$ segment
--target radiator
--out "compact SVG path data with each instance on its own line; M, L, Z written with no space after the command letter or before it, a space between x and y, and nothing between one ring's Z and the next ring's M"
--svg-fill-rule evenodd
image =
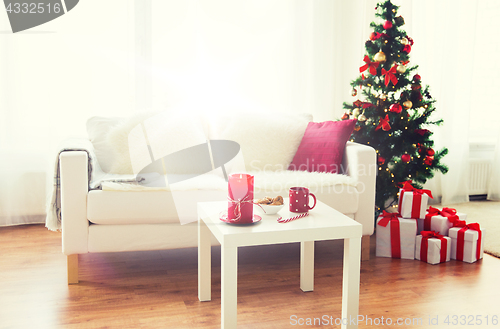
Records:
M474 158L469 160L469 195L482 195L487 194L488 186L488 181L492 163L491 159L478 158Z

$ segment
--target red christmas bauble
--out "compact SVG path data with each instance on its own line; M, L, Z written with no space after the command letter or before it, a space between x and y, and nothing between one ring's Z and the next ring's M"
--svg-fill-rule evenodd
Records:
M411 47L410 45L406 45L404 46L402 51L407 53L408 55L411 51Z
M417 75L414 75L413 80L418 82L419 81L421 80L421 76L419 74L415 74Z
M432 156L436 153L435 152L432 148L429 148L427 151L427 155Z
M392 112L399 113L397 114L401 113L402 109L401 105L396 103L394 104L392 104L389 109Z
M387 20L383 23L383 28L386 30L391 29L393 25L391 21Z
M410 162L411 158L412 157L408 154L403 154L401 157L402 161L407 163Z
M384 158L381 156L379 156L378 158L378 162L381 166L382 165L385 163L385 158Z
M369 37L369 39L373 41L379 39L377 38L377 34L376 32L372 32Z
M428 156L424 159L424 163L427 165L432 165L434 158L433 156Z

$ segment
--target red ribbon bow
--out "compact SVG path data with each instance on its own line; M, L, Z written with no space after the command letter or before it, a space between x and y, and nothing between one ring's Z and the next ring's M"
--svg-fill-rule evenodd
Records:
M386 227L389 222L390 224L391 253L392 258L401 258L401 243L399 219L398 220L399 214L397 213L390 213L384 210L382 214L382 217L377 224Z
M404 192L413 191L414 194L420 194L418 195L426 194L431 198L433 198L431 191L427 189L419 189L415 188L411 185L411 181L405 181L403 184L402 190L403 194Z
M398 221L399 216L400 217L398 213L390 213L384 210L383 209L382 217L378 223L378 225L380 225L384 227L386 227L388 223L395 220L396 221Z
M427 262L428 242L429 238L435 238L441 240L440 261L441 262L445 262L447 257L447 241L444 236L434 231L422 231L421 234L422 236L420 254L420 259L423 261Z
M431 223L432 217L437 216L442 216L447 218L449 222L450 222L454 225L455 222L459 220L459 217L455 209L446 207L441 210L437 209L439 208L429 207L429 208L424 220L424 230L427 231L431 230ZM465 226L465 221L464 224Z
M377 131L378 130L381 128L385 131L389 131L391 128L389 121L389 118L387 114L386 114L385 118L380 118L379 123L375 130Z
M465 221L458 220L454 223L454 227L461 227L457 234L457 244L456 259L463 262L464 250L464 243L465 233L468 229L478 231L478 237L476 251L476 260L480 259L481 244L482 234L480 227L481 226L477 223L465 224Z
M376 70L380 63L378 62L371 62L369 57L366 54L363 60L366 64L360 67L359 70L361 72L366 71L364 70L369 69L369 73L373 75L377 75L377 74Z
M394 86L395 85L398 83L398 80L395 75L397 72L397 65L395 65L388 71L386 71L383 67L382 70L382 75L385 75L385 85L388 86L389 82L392 82Z

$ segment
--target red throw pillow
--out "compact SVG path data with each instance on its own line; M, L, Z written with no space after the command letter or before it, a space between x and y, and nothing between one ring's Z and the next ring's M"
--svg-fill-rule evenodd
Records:
M294 170L314 172L323 172L336 173L341 172L340 168L342 163L346 143L351 135L357 120L352 118L352 120L334 121L328 121L319 123L311 122L309 123L296 153L291 163L287 170Z

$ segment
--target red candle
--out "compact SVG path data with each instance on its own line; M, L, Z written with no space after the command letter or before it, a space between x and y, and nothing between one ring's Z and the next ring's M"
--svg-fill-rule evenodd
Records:
M228 219L242 223L253 223L253 208L254 186L254 176L247 174L231 174L228 178L228 191L229 195L228 206Z

